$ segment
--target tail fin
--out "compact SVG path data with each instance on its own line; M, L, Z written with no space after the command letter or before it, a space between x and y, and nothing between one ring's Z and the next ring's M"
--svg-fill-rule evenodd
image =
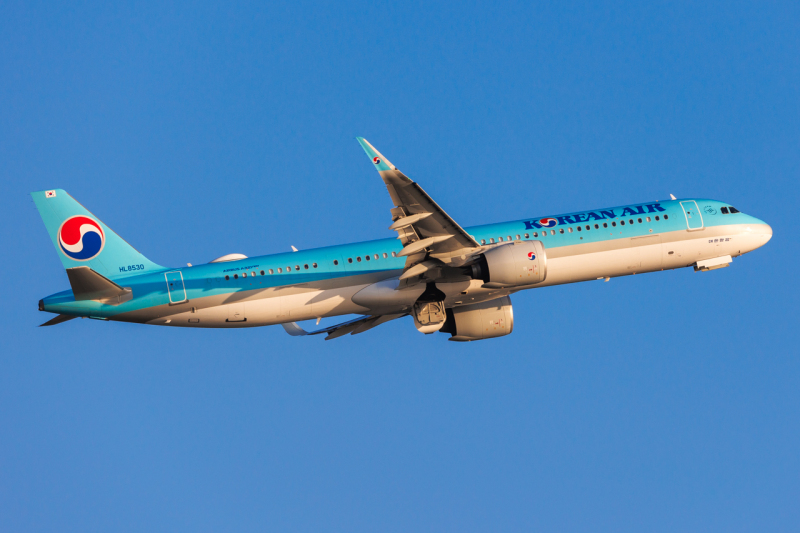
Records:
M86 266L108 278L160 270L164 268L152 262L136 250L80 204L64 190L57 189L30 193L32 197L65 269L81 266Z

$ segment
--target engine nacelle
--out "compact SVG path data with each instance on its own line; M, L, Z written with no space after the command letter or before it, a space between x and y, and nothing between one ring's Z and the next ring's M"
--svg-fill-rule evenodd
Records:
M477 262L471 266L472 278L484 280L484 287L493 288L501 288L528 285L543 282L546 278L546 255L544 246L541 241L515 241L496 247L485 252Z
M439 331L452 334L450 341L459 341L463 342L493 338L508 335L513 331L513 310L509 296L507 296L476 304L446 310L447 317L444 326Z

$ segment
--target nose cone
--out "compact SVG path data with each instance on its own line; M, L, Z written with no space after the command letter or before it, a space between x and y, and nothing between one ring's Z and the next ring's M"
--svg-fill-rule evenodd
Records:
M749 252L763 246L772 238L773 232L772 227L760 220L756 219L755 223L747 225L743 236L746 242L745 247Z
M770 240L773 234L773 232L772 227L765 223L761 225L762 236L764 239L764 244Z

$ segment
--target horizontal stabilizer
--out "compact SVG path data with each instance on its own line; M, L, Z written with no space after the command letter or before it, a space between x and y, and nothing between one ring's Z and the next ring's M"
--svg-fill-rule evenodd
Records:
M56 325L73 319L78 317L70 315L59 314L59 315L40 325L39 327Z
M72 289L74 297L76 301L88 300L96 300L111 305L117 305L131 299L132 295L131 289L122 287L86 266L83 266L66 269Z

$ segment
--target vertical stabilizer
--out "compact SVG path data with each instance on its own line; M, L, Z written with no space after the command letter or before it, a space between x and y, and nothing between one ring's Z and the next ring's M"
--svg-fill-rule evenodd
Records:
M32 197L65 269L86 266L108 278L162 270L164 268L152 262L140 253L62 189L30 193Z

